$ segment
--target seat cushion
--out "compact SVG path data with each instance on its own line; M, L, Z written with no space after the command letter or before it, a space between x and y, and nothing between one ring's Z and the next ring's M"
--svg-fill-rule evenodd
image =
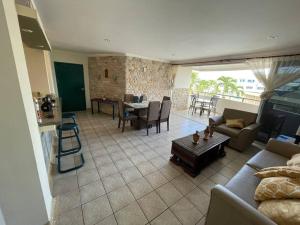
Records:
M256 171L252 168L246 165L245 164L238 172L225 186L228 189L246 202L252 206L256 208L258 207L258 203L254 199L256 187L257 187L260 181L260 178L258 178L254 175Z
M253 157L247 162L247 165L257 170L268 167L281 166L285 166L288 159L282 156L272 152L266 150L262 150Z
M231 128L227 126L225 125L227 124L222 124L218 126L214 129L219 132L227 135L231 137L237 137L239 134L241 130L236 128Z

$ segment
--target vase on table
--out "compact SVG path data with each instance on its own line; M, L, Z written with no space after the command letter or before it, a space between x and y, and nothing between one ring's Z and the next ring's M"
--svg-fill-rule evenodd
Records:
M200 136L198 131L195 131L197 132L193 134L193 144L198 144L199 142Z
M209 127L208 125L204 131L204 140L208 140L208 139L210 132Z

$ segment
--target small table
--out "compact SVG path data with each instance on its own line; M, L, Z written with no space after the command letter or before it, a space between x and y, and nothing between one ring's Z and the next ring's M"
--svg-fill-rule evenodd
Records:
M142 121L140 117L145 116L147 113L147 111L149 104L148 102L136 103L132 103L124 102L124 105L129 108L134 110L134 114L137 115L138 118L137 119L134 123L134 128L138 130L139 130L145 127L145 125Z
M226 154L224 150L225 145L229 141L230 137L214 131L213 137L211 137L207 140L203 140L204 134L203 130L200 134L200 140L198 144L193 144L193 135L191 135L181 138L172 141L172 145L171 154L173 155L170 159L172 162L183 167L185 172L186 172L193 177L197 176L200 172L201 169L216 159L220 157L224 157Z
M115 117L115 105L119 104L118 103L118 101L105 98L106 99L102 98L92 98L91 100L91 104L92 114L94 114L93 103L96 102L97 102L98 110L98 114L100 111L100 105L103 104L107 104L112 106L112 117L114 121Z

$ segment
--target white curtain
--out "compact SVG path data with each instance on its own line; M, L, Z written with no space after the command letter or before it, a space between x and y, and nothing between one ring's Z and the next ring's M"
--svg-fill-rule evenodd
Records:
M261 95L261 99L264 100L269 99L273 94L275 90L281 86L299 78L300 78L300 56L287 56L289 57L284 57L262 58L258 58L245 61L249 65L258 81L262 83L265 89Z
M245 61L249 65L258 81L265 87L264 91L261 95L261 102L258 111L258 116L257 121L260 122L261 117L263 108L266 101L271 98L274 93L275 89L279 88L281 86L299 78L300 78L300 56L290 56L286 57L280 57L262 58L258 58Z

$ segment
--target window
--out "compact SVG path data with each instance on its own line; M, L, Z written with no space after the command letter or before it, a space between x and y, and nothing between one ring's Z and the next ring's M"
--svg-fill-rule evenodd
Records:
M275 90L275 94L273 95L269 101L274 104L273 108L278 110L295 113L300 114L300 79L296 80L282 86L279 88Z
M257 90L264 90L264 87L257 87Z
M256 81L254 80L250 80L250 79L246 82L250 83L254 83Z
M241 84L242 83L245 82L245 79L240 79Z
M253 86L246 86L246 89L253 89Z

